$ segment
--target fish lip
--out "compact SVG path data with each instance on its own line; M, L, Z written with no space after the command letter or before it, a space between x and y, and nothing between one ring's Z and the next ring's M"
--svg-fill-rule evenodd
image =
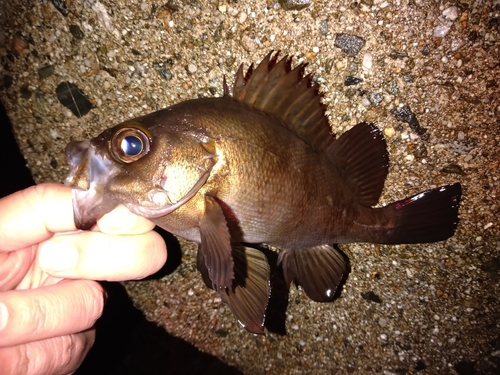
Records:
M94 211L99 205L102 201L102 196L96 198L96 195L89 190L72 189L72 199L74 219L76 228L83 230L89 230L98 222L96 221L105 214L100 215Z
M105 196L105 188L110 180L118 173L118 169L113 162L96 152L96 147L88 140L86 141L73 141L68 144L65 151L66 158L71 167L71 171L63 183L72 189L72 201L75 225L78 229L87 230L93 227L102 216L115 208L118 204L115 198L111 197Z

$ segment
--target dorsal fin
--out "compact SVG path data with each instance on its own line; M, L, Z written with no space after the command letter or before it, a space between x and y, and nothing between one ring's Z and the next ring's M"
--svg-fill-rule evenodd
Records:
M272 50L254 70L253 63L244 75L242 63L236 74L232 90L233 98L275 117L315 149L325 151L335 138L332 134L328 120L325 115L326 105L322 104L323 96L319 91L318 85L312 83L312 74L304 76L305 64L300 64L292 70L292 58L287 56L278 61L279 50L275 55Z

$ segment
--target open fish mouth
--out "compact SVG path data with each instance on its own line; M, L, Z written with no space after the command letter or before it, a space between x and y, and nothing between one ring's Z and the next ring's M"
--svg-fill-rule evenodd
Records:
M66 148L66 158L71 167L70 173L63 183L72 189L74 218L76 227L83 230L88 230L105 214L109 212L119 204L118 200L105 194L107 184L119 171L113 162L96 153L95 148L89 141L72 141Z
M99 152L99 148L90 141L72 141L66 148L66 158L71 167L71 171L65 181L65 185L72 188L74 217L76 227L85 230L91 229L100 218L120 204L124 204L131 212L149 219L158 218L169 214L177 209L193 198L208 179L215 162L214 156L207 157L205 166L200 168L199 174L190 189L181 196L174 199L168 187L161 183L144 192L144 197L132 200L120 199L120 192L111 188L115 177L120 173L121 169L108 154Z

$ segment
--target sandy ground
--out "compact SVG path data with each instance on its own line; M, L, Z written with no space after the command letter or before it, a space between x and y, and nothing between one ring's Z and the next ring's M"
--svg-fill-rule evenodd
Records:
M409 374L496 374L500 372L500 306L499 297L500 241L499 205L500 115L500 2L491 0L427 1L423 0L281 1L285 3L309 5L300 10L287 10L277 1L209 1L201 0L179 1L69 0L65 1L0 1L0 97L14 126L16 137L36 181L63 181L69 170L63 152L69 140L93 137L111 125L188 99L222 94L222 77L232 77L241 63L259 62L271 49L295 56L297 62L305 62L324 92L333 133L340 134L362 120L374 121L385 132L392 166L381 201L382 205L429 188L459 181L464 189L458 233L444 243L390 246L352 244L340 246L351 260L352 269L340 297L334 303L321 304L310 301L299 288L277 293L275 305L268 315L269 328L263 336L253 336L241 328L216 294L206 288L195 268L195 248L181 239L182 262L164 277L124 285L132 299L148 318L176 336L248 374ZM64 81L75 85L91 100L86 112L83 98L78 117L58 100L56 89ZM360 50L343 50L334 44L340 33L364 39ZM426 133L395 117L393 109L408 107ZM355 85L345 86L347 76L363 79Z

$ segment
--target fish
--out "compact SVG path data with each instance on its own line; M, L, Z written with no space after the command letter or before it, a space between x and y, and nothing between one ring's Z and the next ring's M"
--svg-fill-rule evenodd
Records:
M306 64L301 63L293 68L292 57L278 58L280 52L271 51L256 67L252 64L245 73L242 63L230 88L224 77L223 96L186 100L152 113L122 122L90 140L71 141L65 149L66 157L71 169L64 183L72 188L75 223L79 229L90 229L100 217L121 204L134 213L152 220L158 226L176 235L198 243L197 266L206 285L219 294L245 329L256 334L263 334L267 307L271 291L269 261L259 246L268 246L279 251L278 261L287 284L296 283L313 301L326 302L334 300L339 287L349 271L349 259L333 245L346 243L411 244L444 241L453 235L458 225L458 214L462 190L460 182L433 188L384 206L377 207L389 169L389 156L384 135L375 124L367 122L357 124L337 138L333 135L319 87L305 71Z

